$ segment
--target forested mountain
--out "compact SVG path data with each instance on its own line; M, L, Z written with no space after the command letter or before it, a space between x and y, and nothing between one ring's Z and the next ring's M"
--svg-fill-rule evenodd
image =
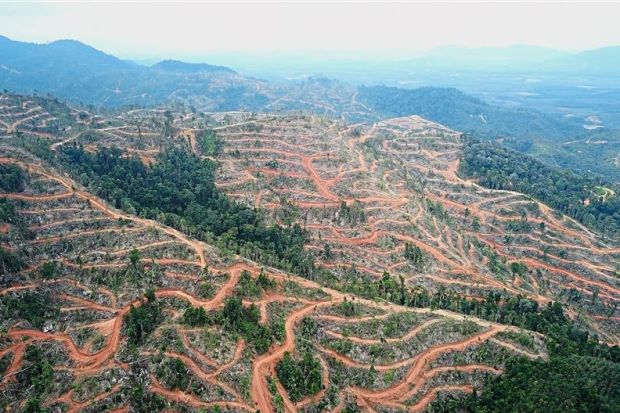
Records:
M161 104L172 99L180 100L200 96L199 101L203 109L216 110L228 110L244 108L251 110L260 108L267 100L259 90L262 82L244 78L228 68L204 64L192 64L170 60L163 61L150 67L118 59L77 41L63 40L45 44L36 44L13 41L5 37L0 37L0 88L25 93L39 92L90 105L112 107Z
M456 89L446 88L425 87L414 89L405 89L382 86L360 87L358 99L376 111L390 117L396 117L416 114L464 132L469 132L488 137L515 137L531 139L556 140L582 132L583 128L578 120L569 121L533 110L521 109L506 109L492 106L479 99L465 94Z
M226 110L243 109L261 111L279 110L286 111L301 109L368 122L398 116L417 114L462 131L481 132L490 136L501 136L557 138L583 131L578 120L569 121L535 111L497 108L455 89L433 88L404 89L388 87L357 87L323 78L287 83L269 83L245 77L226 67L166 60L149 67L121 60L76 41L65 40L44 44L19 43L2 36L0 40L0 87L14 91L31 93L35 90L94 105L114 106L159 104L174 99L190 103L202 110Z
M617 75L620 71L620 46L610 46L582 52L575 55L567 56L560 59L550 67L554 70L560 70L577 73L583 73L612 74Z
M140 67L136 64L118 59L77 41L69 40L61 40L46 44L38 44L18 42L0 36L0 82L2 88L25 92L38 91L42 93L51 93L75 99L83 99L89 97L88 103L98 100L101 90L116 84L124 83L123 77L135 78L140 73Z
M37 73L44 74L62 76L72 75L78 77L82 77L86 75L97 75L113 70L128 70L137 68L136 64L122 60L75 40L60 40L45 44L38 44L14 41L4 36L0 36L0 55L2 59L2 70L12 74L17 77L22 76L28 76L27 81L35 81L30 77Z

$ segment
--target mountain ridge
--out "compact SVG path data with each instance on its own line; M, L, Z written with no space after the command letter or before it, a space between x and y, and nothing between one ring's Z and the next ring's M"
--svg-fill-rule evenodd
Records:
M237 74L234 70L224 66L213 65L205 63L191 63L170 59L159 61L159 62L151 66L151 68L166 71L176 71L188 73L211 72L223 72Z

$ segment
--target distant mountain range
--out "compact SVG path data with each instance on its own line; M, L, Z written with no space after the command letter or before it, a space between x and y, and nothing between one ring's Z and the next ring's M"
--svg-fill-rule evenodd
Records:
M584 72L598 74L613 74L617 76L620 74L620 46L612 46L608 47L602 48L587 51L572 55L566 56L551 62L550 69L563 70L569 72Z
M5 37L0 37L0 87L22 93L50 93L71 100L93 105L113 107L137 105L156 105L175 98L187 98L186 94L201 95L204 107L213 110L226 110L239 108L238 102L246 102L251 107L256 106L256 100L264 102L257 90L261 88L260 82L244 78L229 68L205 64L193 64L170 60L166 60L149 67L122 60L74 40L61 40L46 44L36 44L13 41ZM235 102L229 102L230 97Z
M579 52L571 52L542 47L525 45L515 45L506 47L482 47L476 48L452 46L441 47L425 52L401 52L397 55L378 52L374 54L318 54L288 53L250 55L236 54L211 54L200 57L194 55L193 60L208 61L234 67L241 72L257 77L273 80L297 78L304 76L325 76L356 84L376 84L420 86L427 85L450 85L462 88L479 74L484 74L489 82L488 74L508 76L514 80L525 74L552 75L555 82L576 74L592 83L620 78L620 46L613 46Z
M428 53L411 60L402 61L401 66L413 70L446 68L450 64L460 70L493 71L501 68L506 71L511 72L523 71L565 73L583 72L592 73L620 73L620 46L607 47L580 52L569 52L535 46L517 45L503 48L480 48L446 47L435 49Z
M380 86L360 86L325 78L306 78L294 81L267 81L243 75L227 67L207 64L165 60L150 66L140 65L105 53L75 40L61 40L46 44L24 43L0 36L0 88L20 93L49 94L75 102L100 107L152 106L172 102L181 102L202 111L220 111L243 110L261 112L286 112L301 110L331 117L341 117L351 122L373 122L387 118L417 114L455 129L491 139L499 139L516 149L537 155L558 164L569 165L575 169L587 169L620 179L617 155L606 150L616 151L619 135L606 130L605 141L612 143L604 149L600 164L589 159L580 160L570 145L557 149L559 143L585 138L591 133L582 128L591 112L583 110L583 115L563 116L559 113L543 112L518 105L514 107L494 105L453 88L424 87L415 89ZM517 57L523 61L532 61L547 55L548 66L561 65L574 69L595 67L601 71L611 71L619 64L620 48L613 47L576 54L553 52L539 48L518 47L501 52L478 49L469 51L444 49L424 58L427 63L444 61L451 57L463 62L488 61L490 65L507 65ZM606 100L615 99L616 93L612 91ZM597 154L602 154L599 144Z

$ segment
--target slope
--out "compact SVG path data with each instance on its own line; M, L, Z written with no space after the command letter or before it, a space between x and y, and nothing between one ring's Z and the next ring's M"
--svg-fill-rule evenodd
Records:
M13 208L3 208L1 309L6 332L0 345L2 408L62 407L70 411L137 411L218 409L222 411L302 411L306 410L423 411L438 396L480 390L488 377L501 373L511 356L547 359L543 336L522 320L538 320L551 299L567 303L569 314L582 313L578 321L611 343L618 340L615 303L619 293L616 279L609 272L620 251L565 217L556 217L549 208L517 193L484 189L455 175L461 147L460 134L418 117L391 119L373 127L347 126L324 118L221 113L208 116L152 110L134 110L112 117L85 113L13 95L1 95L0 104L11 120L1 127L0 162L19 169L17 186L3 190L0 197ZM283 271L248 259L248 250L234 248L235 230L223 234L195 232L185 219L177 222L162 210L150 219L117 209L91 192L96 191L115 203L118 192L113 180L77 173L61 154L68 148L105 156L104 145L120 147L128 161L142 161L155 171L166 158L159 153L183 149L199 159L217 157L221 165L214 176L216 186L230 196L266 209L257 210L285 226L298 222L312 235L305 250L316 261L301 278L296 267ZM512 234L504 224L521 218L524 210L529 222L547 221L546 233ZM318 380L299 391L281 378L295 373L296 366ZM567 249L564 259L551 251L543 258L535 250L544 243ZM567 285L586 298L567 300L564 291ZM71 119L71 128L58 129L58 119ZM13 120L37 114L14 129ZM143 169L125 169L127 175L142 173ZM161 209L170 202L161 197Z

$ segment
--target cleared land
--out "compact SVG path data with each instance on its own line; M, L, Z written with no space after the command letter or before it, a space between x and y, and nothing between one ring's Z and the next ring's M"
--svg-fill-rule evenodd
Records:
M422 411L440 394L479 391L487 374L500 374L508 356L548 357L540 334L445 310L406 307L344 293L315 282L231 255L165 225L117 210L9 139L0 142L0 163L17 165L29 176L24 191L0 194L13 202L31 234L24 238L13 225L2 231L0 242L5 251L25 250L28 258L24 269L6 274L0 286L0 297L21 297L31 291L43 295L58 308L58 316L38 327L24 320L5 320L0 338L0 360L8 359L0 383L4 408L15 410L24 407L24 379L29 345L39 347L51 362L54 385L46 390L43 406L63 406L68 411L129 411L132 387L139 381L149 393L161 396L168 410L218 408L222 411L341 411L353 404L367 412ZM575 317L581 317L608 342L620 343L616 305L620 297L620 284L616 275L620 250L569 219L556 216L549 208L518 193L487 190L456 176L461 142L458 133L417 117L393 119L371 126L353 126L306 116L280 117L234 113L199 116L184 112L167 115L157 110L133 111L111 118L60 108L44 108L40 102L4 95L0 101L0 134L15 140L34 136L51 141L53 150L75 141L94 151L98 145L119 146L151 165L165 142L183 146L201 156L219 159L217 186L241 201L267 210L275 223L300 222L311 234L310 251L342 281L354 274L372 281L388 275L411 286L422 286L434 291L445 288L475 299L493 290L522 295L544 304L552 300L566 302ZM253 304L259 309L261 326L280 325L283 333L263 354L238 334L216 325L188 326L183 317L189 305L212 313L225 307L247 273L255 281L261 272L274 284L254 296L242 298L245 306ZM320 363L322 390L293 401L275 370L287 352L298 358L308 349ZM151 287L165 317L139 346L130 345L124 325L131 310L144 305L146 289ZM170 384L163 373L170 359L181 361L188 382ZM205 129L214 130L222 148L217 155L205 153L198 137ZM54 277L42 277L42 268L49 262L57 263ZM515 232L513 222L527 223L532 230Z

